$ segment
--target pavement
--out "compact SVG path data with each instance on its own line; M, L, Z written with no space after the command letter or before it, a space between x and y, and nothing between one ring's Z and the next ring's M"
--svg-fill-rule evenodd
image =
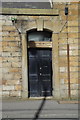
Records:
M54 100L50 100L45 98L41 100L3 100L2 103L2 118L8 118L7 120L23 120L23 118L27 120L43 120L41 119L46 120L56 120L54 119L59 120L78 120L80 119L75 119L79 117L79 109L78 104L65 103L61 104L58 101ZM16 118L14 119L8 119L10 118ZM4 120L6 119L2 119Z

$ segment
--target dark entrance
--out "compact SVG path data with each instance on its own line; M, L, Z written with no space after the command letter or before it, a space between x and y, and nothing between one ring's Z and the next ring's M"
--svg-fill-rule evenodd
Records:
M29 63L29 73L28 71L29 75L29 97L34 97L47 96L51 96L52 94L52 58L51 49L43 49L39 48L41 49L37 48L29 48L28 51L29 61L28 59Z

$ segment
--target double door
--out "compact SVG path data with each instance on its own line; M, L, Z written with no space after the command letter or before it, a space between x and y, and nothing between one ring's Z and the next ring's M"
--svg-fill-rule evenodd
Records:
M28 78L29 76L29 82L28 80L29 86L29 97L34 97L47 96L51 96L52 94L52 60L51 49L43 49L39 48L41 49L35 48L30 48L28 51L28 59L29 57L28 61L29 67L28 71L29 75Z

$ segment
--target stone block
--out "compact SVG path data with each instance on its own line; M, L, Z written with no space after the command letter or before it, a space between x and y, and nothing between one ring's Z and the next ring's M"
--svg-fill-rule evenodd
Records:
M14 41L16 42L8 42L8 46L11 47L17 47L18 46L18 42Z
M2 94L2 96L7 97L9 97L9 91L3 91Z
M73 67L78 67L79 63L74 61L75 62L70 62L70 66Z
M68 90L68 85L66 84L64 84L60 86L60 90L64 90L62 91L67 90Z
M5 41L12 41L10 42L15 41L20 41L20 37L16 36L17 37L13 36L9 36L7 35L6 37L2 37L2 40Z
M67 50L60 50L59 53L59 55L67 55Z
M77 79L79 77L78 72L71 72L70 75L71 80L72 78L76 78Z
M5 57L11 57L11 53L9 52L2 52L2 56Z
M73 90L78 90L78 86L79 88L78 84L74 84L74 83L70 85L72 91Z
M79 13L78 9L70 9L69 11L69 15L78 15Z
M13 86L9 85L11 86L5 85L3 85L2 87L2 91L3 90L7 91L14 90L14 86L12 85Z
M70 44L69 49L72 50L78 50L78 44Z
M7 41L3 41L2 44L2 46L8 46L8 42Z
M67 67L60 67L60 72L67 72Z
M64 84L64 82L65 84L64 79L60 79L60 84Z
M78 27L79 24L78 21L68 21L68 26L74 27Z
M71 94L72 98L73 96L78 97L78 90L71 90Z
M5 52L9 52L7 51L12 52L17 52L21 50L21 48L17 47L5 47L4 45L3 50Z
M8 72L16 73L14 72L21 72L21 68L10 68L9 67Z
M76 67L70 67L70 71L73 72L77 72L78 70L78 66Z
M3 57L3 62L21 62L21 57Z
M3 68L10 67L11 67L11 62L3 62L2 64Z
M79 38L75 39L73 39L73 42L74 44L78 44L79 42Z
M79 33L68 33L68 37L71 38L78 38L79 37Z
M6 85L15 85L13 86L20 84L20 80L6 80Z
M36 20L37 24L37 31L43 31L44 25L43 27L44 24L42 23L44 23L42 19L38 19Z
M79 28L77 27L68 27L68 32L71 33L78 33L79 32Z
M76 56L80 53L79 52L78 50L70 50L70 55Z
M22 86L18 84L19 85L15 85L15 90L20 91L22 90Z
M16 30L15 26L9 25L3 25L2 28L3 31L16 31Z
M76 10L74 9L78 9L78 4L71 4L69 7L69 9Z
M4 31L1 33L2 37L7 37L9 34L9 32L8 31ZM2 38L2 39L3 39L4 38Z
M70 62L78 62L78 58L79 60L78 56L70 56Z
M12 37L18 37L19 36L18 32L12 32L14 31L10 32L9 31L9 36Z
M22 63L20 62L12 62L12 67L21 67L22 65Z
M61 88L60 93L60 97L63 98L67 98L68 96L68 90L66 89L67 90L62 90Z
M2 63L0 61L0 68L2 68Z
M65 44L61 45L59 45L59 50L67 50L67 45Z
M2 85L0 83L0 91L2 91Z
M60 79L67 79L68 78L68 74L66 73L60 73Z
M59 40L59 44L63 44L61 45L66 44L67 44L67 39L62 38L60 39Z
M69 16L68 17L68 21L78 21L78 15L71 15Z
M6 80L2 80L2 85L6 85Z
M72 38L68 38L68 44L74 44L74 39Z
M12 56L15 57L22 56L22 53L20 52L12 52Z
M21 91L10 91L10 96L15 97L20 97L21 95Z
M62 38L67 39L67 34L65 33L59 33L59 38L62 39Z
M18 80L22 78L22 75L19 73L9 73L11 74L5 73L3 77L3 80L13 80L17 79Z

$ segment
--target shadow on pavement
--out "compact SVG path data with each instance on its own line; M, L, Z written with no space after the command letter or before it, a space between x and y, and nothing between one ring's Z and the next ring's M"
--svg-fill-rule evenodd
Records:
M43 99L39 108L35 114L33 119L31 120L37 120L38 119L41 112L46 101L46 98L47 94L46 89L44 89L45 93L44 91L44 99Z

